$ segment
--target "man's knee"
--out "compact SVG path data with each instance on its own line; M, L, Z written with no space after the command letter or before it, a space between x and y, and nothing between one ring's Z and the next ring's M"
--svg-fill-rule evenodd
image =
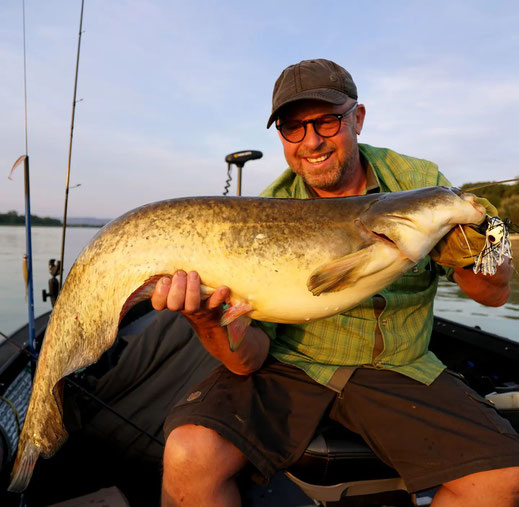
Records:
M488 472L489 476L486 478L487 486L495 489L505 496L515 500L514 505L519 507L519 466L517 467L512 467L493 470Z
M243 454L232 444L212 429L197 425L184 425L176 428L171 432L167 439L164 454L164 469L165 473L169 470L180 470L184 473L188 471L193 472L197 471L202 473L210 469L214 478L215 468L220 471L221 478L232 476L246 464L247 460Z
M519 467L511 467L507 468L496 469L472 474L444 484L443 486L449 490L453 495L459 498L473 497L482 501L481 505L519 506Z
M233 506L240 504L240 495L233 477L248 461L240 451L216 432L206 427L194 425L186 425L175 428L167 438L164 454L164 467L162 491L162 506L176 506L181 504L188 506L211 505Z

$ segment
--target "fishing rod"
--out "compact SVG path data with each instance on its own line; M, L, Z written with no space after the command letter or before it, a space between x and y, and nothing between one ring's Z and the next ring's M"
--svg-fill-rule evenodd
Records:
M475 187L466 188L462 189L466 192L473 192L473 191L482 189L501 184L511 182L518 182L519 178L512 178L514 179L510 179L493 182L490 182L479 185Z
M63 284L63 269L64 261L65 243L67 223L68 199L70 184L70 178L71 162L73 139L73 133L74 127L77 90L81 42L84 5L84 0L82 0L81 5L78 42L76 64L74 85L70 134L66 182L64 208L63 223L62 236L61 251L59 269L59 282L58 291L60 290Z
M16 161L12 167L8 177L10 180L14 171L22 161L24 164L24 185L25 207L25 221L26 251L23 262L23 272L25 281L28 310L29 346L32 354L36 355L35 346L34 298L33 293L33 268L31 222L30 189L30 177L28 147L28 134L27 79L26 49L25 8L25 0L22 0L22 7L23 43L24 84L25 148L25 155L20 156ZM31 359L31 364L34 368L34 359Z

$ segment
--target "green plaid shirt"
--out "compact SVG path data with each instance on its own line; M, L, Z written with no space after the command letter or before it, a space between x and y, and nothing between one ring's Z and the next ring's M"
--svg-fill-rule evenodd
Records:
M378 317L374 305L374 298L369 298L351 310L326 319L299 325L286 325L261 322L255 323L266 331L271 339L270 353L278 360L301 368L314 380L339 392L355 368L360 366L392 370L399 372L426 384L430 384L445 367L428 348L433 324L433 300L437 289L438 273L436 265L427 257L418 263L400 278L380 293L386 305ZM450 186L449 182L432 162L401 155L391 150L360 144L359 149L368 169L368 189L391 192L438 185ZM310 198L310 191L300 177L288 169L263 192L261 196L276 197ZM382 339L382 348L374 354L377 333Z

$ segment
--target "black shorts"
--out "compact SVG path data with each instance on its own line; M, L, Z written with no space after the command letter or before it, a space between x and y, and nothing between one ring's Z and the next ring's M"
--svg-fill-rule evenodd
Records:
M429 488L475 472L519 465L519 436L508 422L500 416L490 403L473 391L454 373L445 370L429 387L396 372L363 368L356 369L340 396L314 381L298 368L278 362L270 358L260 370L249 376L235 375L222 366L217 368L203 381L194 388L171 410L164 424L165 438L176 427L187 424L201 425L213 429L241 450L255 467L269 480L277 470L289 467L301 456L321 423L329 418L360 434L383 462L396 469L412 492Z

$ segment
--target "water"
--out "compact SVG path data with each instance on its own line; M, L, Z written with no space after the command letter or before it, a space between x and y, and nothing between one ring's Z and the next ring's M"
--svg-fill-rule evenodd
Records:
M25 289L22 271L22 260L26 251L25 242L25 227L7 226L0 226L0 331L8 335L28 322L27 304L25 298ZM34 297L34 312L37 316L51 309L50 299L44 303L42 299L42 289L48 290L48 281L50 277L48 263L51 258L60 259L62 229L58 227L32 227L32 236ZM68 273L75 259L82 249L100 229L94 228L68 228L66 235L64 274Z
M490 308L480 305L466 297L457 286L445 280L441 281L435 304L435 314L471 326L479 326L484 330L519 341L519 276L515 273L512 283L512 294L507 304L499 308ZM25 232L23 227L0 226L0 331L8 335L27 322L27 305L25 301L25 292L21 266L25 248ZM48 264L49 258L59 258L61 245L61 228L51 227L34 227L32 231L35 316L51 309L50 301L43 303L41 295L43 289L47 290L49 277ZM97 232L97 228L69 228L67 232L65 255L64 272L68 273L73 262L82 249ZM515 251L519 251L519 241L517 241Z
M453 321L470 326L478 326L483 330L512 339L519 342L519 276L515 273L512 283L512 293L508 301L504 306L496 308L490 308L479 304L465 296L457 285L442 279L435 302L435 314Z
M501 307L495 308L486 307L477 303L464 295L457 285L449 282L441 277L437 296L435 302L435 314L454 321L471 326L478 326L483 330L518 341L519 341L519 274L516 270L511 281L511 294L506 304ZM519 236L512 236L512 250L516 252L515 265L518 270L517 252L519 252Z

